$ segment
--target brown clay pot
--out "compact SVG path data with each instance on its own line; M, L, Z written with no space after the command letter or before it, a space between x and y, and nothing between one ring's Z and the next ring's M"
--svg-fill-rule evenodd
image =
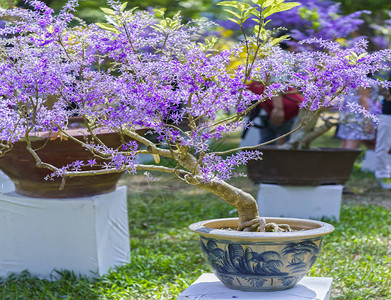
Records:
M31 197L48 198L68 198L90 196L110 192L114 190L117 182L122 173L109 174L77 177L67 179L63 190L59 190L61 183L61 178L57 178L53 181L47 181L43 179L52 172L46 169L36 167L34 158L26 149L26 142L22 141L18 141L13 145L13 149L0 158L0 168L14 183L16 192L22 195ZM40 133L32 143L32 147L36 150L42 161L53 165L57 167L61 167L71 163L76 160L86 161L95 158L99 164L99 160L91 152L81 147L77 142L70 140L62 140L58 138L54 140L47 139L47 133ZM107 145L113 147L121 145L120 135L109 131L105 131L96 135ZM68 132L73 136L82 140L86 134L86 129L72 129ZM82 170L91 170L92 168L86 167Z
M351 149L327 148L323 148L299 150L282 149L275 146L265 146L259 149L263 153L262 160L252 160L247 163L247 173L249 178L255 183L267 183L283 185L306 185L313 186L331 184L344 184L349 178L352 171L353 165L361 150Z

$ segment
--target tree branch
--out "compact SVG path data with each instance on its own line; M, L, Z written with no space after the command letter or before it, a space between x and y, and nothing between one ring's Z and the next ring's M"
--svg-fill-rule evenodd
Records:
M305 121L305 117L303 120L296 128L292 130L285 134L281 135L281 136L263 143L254 146L240 147L221 152L214 152L214 154L219 155L224 155L229 154L235 152L249 150L255 150L261 147L269 144L284 138L288 136L297 131L304 126L306 126L314 117L318 113L314 113L308 121ZM307 108L306 113L306 117L309 111Z

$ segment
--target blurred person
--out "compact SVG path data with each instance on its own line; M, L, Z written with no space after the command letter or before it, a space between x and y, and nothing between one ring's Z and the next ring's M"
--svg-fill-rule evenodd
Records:
M371 120L367 119L361 114L342 111L340 114L340 123L337 130L337 137L341 139L340 148L349 149L358 149L364 141L369 141L375 138L374 126ZM371 88L360 88L345 98L345 103L359 104L368 111L370 111L378 96L378 87L373 87Z
M289 90L280 95L272 97L260 103L250 114L250 121L252 121L256 118L260 117L260 124L254 126L260 129L260 138L259 143L264 143L277 138L291 131L292 126L299 111L299 105L304 99L297 91L290 87ZM256 94L263 94L264 88L263 84L259 82L253 82L246 87ZM279 144L284 143L287 139L281 139L277 141L269 144Z
M381 188L389 190L391 189L391 169L390 164L389 151L391 148L391 97L390 90L382 89L379 96L382 109L378 117L379 122L377 126L377 133L375 149L376 160L375 169L375 176ZM389 75L389 81L391 78L391 72Z

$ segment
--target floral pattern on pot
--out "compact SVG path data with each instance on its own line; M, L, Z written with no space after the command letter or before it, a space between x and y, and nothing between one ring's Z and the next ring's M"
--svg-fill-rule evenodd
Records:
M257 290L262 291L287 289L292 287L304 276L314 263L318 256L321 243L323 237L319 237L293 242L278 242L234 243L231 241L220 241L210 238L201 237L201 246L204 256L209 263L216 276L228 287L232 289L247 290Z

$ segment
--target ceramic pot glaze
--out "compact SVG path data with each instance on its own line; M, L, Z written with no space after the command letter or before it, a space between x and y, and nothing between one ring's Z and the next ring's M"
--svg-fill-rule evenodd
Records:
M214 273L225 286L232 289L246 291L271 291L282 290L291 288L302 279L314 263L319 254L323 236L333 231L333 226L323 222L311 220L287 218L266 218L267 223L272 222L282 224L289 224L296 232L269 232L265 233L255 232L241 232L233 230L226 230L220 228L237 228L238 218L228 218L203 221L190 225L189 229L200 235L201 248L204 256Z

